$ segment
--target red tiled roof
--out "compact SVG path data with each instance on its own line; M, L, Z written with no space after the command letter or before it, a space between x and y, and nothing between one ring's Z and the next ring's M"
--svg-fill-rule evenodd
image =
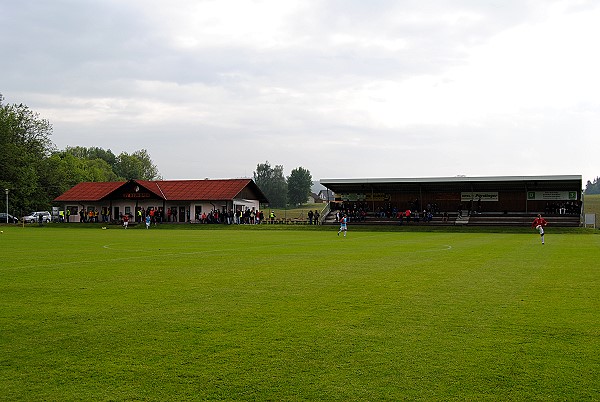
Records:
M157 181L147 181L137 180L138 183L159 196L167 200L227 200L235 198L244 188L252 182L250 179L225 179L223 180L179 180Z
M267 201L263 193L251 179L225 179L221 180L170 180L156 181L134 180L134 182L154 193L159 198L167 200L187 201L200 200L230 200L236 198L248 185L259 201L263 202ZM99 201L128 182L85 182L78 184L54 200L58 202L65 201Z
M127 182L83 182L78 184L55 199L54 201L96 201L100 200L126 183Z

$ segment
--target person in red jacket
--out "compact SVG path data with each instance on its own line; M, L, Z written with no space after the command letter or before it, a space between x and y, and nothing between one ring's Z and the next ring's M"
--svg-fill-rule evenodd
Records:
M539 213L532 223L532 228L534 228L539 231L541 238L541 243L543 246L544 242L544 228L547 224L547 221L540 215Z

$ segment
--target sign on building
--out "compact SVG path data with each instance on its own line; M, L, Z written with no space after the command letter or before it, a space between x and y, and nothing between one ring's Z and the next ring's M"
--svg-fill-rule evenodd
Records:
M499 192L461 192L461 202L480 201L484 202L485 201L499 201Z
M527 191L527 199L531 201L541 200L544 201L577 201L578 191Z
M390 201L390 195L385 193L339 193L339 199L343 201L355 202L358 201Z

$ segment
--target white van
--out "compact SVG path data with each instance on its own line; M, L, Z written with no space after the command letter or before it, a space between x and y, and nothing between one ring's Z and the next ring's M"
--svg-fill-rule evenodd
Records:
M24 223L35 223L39 222L40 216L42 217L42 221L43 223L47 223L51 221L52 217L49 211L36 211L38 212L34 212L29 215L22 218Z

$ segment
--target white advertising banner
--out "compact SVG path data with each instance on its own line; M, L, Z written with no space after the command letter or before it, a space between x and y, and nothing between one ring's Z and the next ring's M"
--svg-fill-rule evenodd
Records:
M340 192L339 197L342 201L356 202L357 201L365 201L366 199L366 195L362 193L341 193Z
M596 214L592 213L586 213L585 216L585 226L592 225L595 229L596 225Z
M577 201L577 191L527 191L527 199L534 201L538 200L547 201Z
M480 201L484 202L485 201L499 201L498 192L461 192L461 202Z

